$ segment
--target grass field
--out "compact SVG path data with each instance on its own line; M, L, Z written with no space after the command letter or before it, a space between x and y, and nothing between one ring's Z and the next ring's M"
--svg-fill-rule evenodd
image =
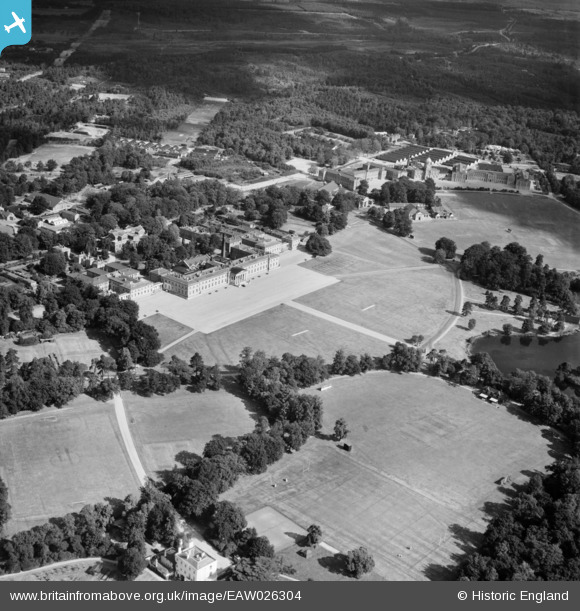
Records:
M94 147L81 145L69 144L58 144L48 143L40 146L30 153L14 159L14 163L24 163L29 160L35 166L40 160L45 164L50 158L57 162L60 166L69 163L72 158L91 154L95 149ZM57 173L61 170L58 167Z
M175 145L188 144L190 145L194 144L203 128L208 124L224 105L224 103L206 101L201 104L190 113L185 120L174 130L169 130L164 133L160 143L164 144Z
M254 427L254 421L250 412L251 406L245 400L225 391L207 391L202 394L191 393L183 388L165 397L155 396L145 400L139 396L123 392L123 398L132 435L139 455L146 471L153 476L160 470L170 469L176 464L175 455L184 450L201 454L205 445L213 435L235 436L250 432Z
M471 192L467 193L441 193L442 203L454 212L456 221L437 221L415 222L413 229L417 245L433 249L437 239L443 236L449 237L457 243L459 252L472 245L487 240L493 245L504 246L511 242L517 242L526 247L533 258L540 253L544 254L546 263L557 268L568 269L580 269L580 213L574 211L562 204L548 197ZM509 227L512 231L506 232Z
M297 571L292 574L294 579L301 581L312 579L316 581L354 580L356 579L346 573L344 563L344 554L329 546L325 542L321 542L317 549L311 549L312 556L307 559L298 553L306 547L306 539L307 531L283 514L271 507L266 506L245 516L247 521L248 528L255 528L259 536L266 536L275 549L276 553ZM377 581L383 579L374 571L362 577L362 581Z
M442 268L433 266L430 257L425 257L413 241L400 239L351 214L349 227L331 238L333 253L325 258L316 258L301 265L309 269L338 278L341 282L297 298L297 302L347 321L401 340L408 339L416 333L428 337L436 332L448 317L453 305L455 295L452 276Z
M396 237L369 223L366 216L362 217L350 214L348 228L330 238L332 249L331 255L322 258L318 257L302 264L302 266L317 272L339 277L345 274L374 271L398 269L423 265L426 264L416 246L410 241Z
M421 334L427 337L435 333L448 317L454 303L453 278L447 271L441 268L431 268L393 273L387 272L343 278L341 282L297 299L302 304L372 330L383 333L401 340L408 340L413 334Z
M0 352L4 353L12 348L16 350L21 360L27 362L37 358L47 357L52 354L56 355L60 363L66 360L78 361L90 365L92 359L100 356L104 351L100 346L98 341L93 339L89 339L84 331L75 333L56 335L53 342L47 342L31 346L20 346L16 344L11 340L0 340Z
M310 233L314 231L314 224L289 212L287 221L282 228L285 231L295 231L297 235L301 236L305 233Z
M198 333L166 351L164 356L168 361L174 354L187 361L197 350L208 364L233 365L238 363L241 350L248 345L257 350L263 350L268 354L280 356L286 352L315 356L320 355L330 361L337 349L343 348L346 353L360 354L367 351L374 355L382 355L390 351L389 346L383 342L329 322L287 306L282 305L206 335Z
M158 331L161 344L161 348L163 348L169 344L192 331L193 329L168 317L161 314L155 314L142 321L154 327Z
M342 554L336 555L320 546L312 552L312 556L307 559L298 553L302 549L300 545L296 544L284 550L279 554L285 562L293 566L296 572L291 576L299 581L307 581L312 578L315 581L383 581L384 579L379 574L374 571L364 575L359 580L353 577L344 573L344 559L341 558Z
M10 534L44 522L49 518L80 510L84 505L102 501L107 497L122 498L138 489L139 484L128 462L116 421L112 404L102 404L82 395L60 411L52 410L28 416L15 417L0 422L0 473L9 490L9 500L14 514L5 531Z
M343 552L364 544L375 557L377 573L388 580L413 580L449 578L446 569L453 557L469 548L474 533L484 530L488 513L506 498L495 482L508 474L516 484L524 481L531 471L542 469L553 460L555 446L549 443L549 428L535 426L502 408L497 409L475 398L469 391L418 375L400 375L378 372L362 377L331 380L332 388L324 393L324 433L331 433L336 418L344 417L351 431L352 453L345 453L332 440L311 439L300 452L286 456L263 475L243 478L224 498L239 503L247 514L268 504L304 528L313 523L321 524L326 542Z

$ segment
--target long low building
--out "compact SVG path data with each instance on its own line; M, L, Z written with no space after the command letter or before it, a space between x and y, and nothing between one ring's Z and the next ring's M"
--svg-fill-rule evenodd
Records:
M215 261L205 262L198 268L182 274L175 269L182 270L184 266L180 263L172 270L161 268L150 271L150 281L161 283L163 290L175 294L184 298L189 299L231 284L239 286L256 275L276 269L280 266L279 256L275 254L251 254L240 258L221 263Z
M451 175L451 181L459 183L463 183L472 181L500 185L514 189L521 190L530 190L532 186L533 182L527 173L520 170L504 172L501 165L481 163L478 163L474 169L467 169L461 163L455 166Z
M110 290L118 294L120 299L129 299L134 300L141 297L149 296L159 291L163 288L161 283L155 283L145 279L137 279L125 277L112 277L109 281L109 286Z

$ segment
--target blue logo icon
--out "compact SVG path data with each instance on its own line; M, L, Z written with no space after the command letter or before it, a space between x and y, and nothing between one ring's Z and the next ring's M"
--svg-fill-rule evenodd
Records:
M0 0L0 54L7 46L18 45L26 45L31 39L31 0Z

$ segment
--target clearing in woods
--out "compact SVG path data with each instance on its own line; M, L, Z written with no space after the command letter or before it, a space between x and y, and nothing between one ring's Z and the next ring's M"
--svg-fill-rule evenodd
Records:
M543 471L553 460L552 454L560 449L549 428L534 425L502 407L498 409L480 400L463 388L454 388L440 380L417 375L376 372L363 376L330 380L332 387L324 393L324 433L331 434L335 420L344 417L350 430L348 441L354 445L349 454L331 440L311 438L299 452L287 455L261 475L242 478L223 498L241 504L246 514L270 505L305 529L313 522L322 526L325 542L344 552L363 544L374 556L377 574L389 580L416 580L449 578L446 568L455 554L462 554L466 543L464 532L470 537L486 529L486 504L502 503L506 498L496 482L509 474L513 483L524 483L531 470Z
M11 340L0 340L0 352L5 353L11 348L16 350L21 361L28 362L36 358L48 357L52 354L56 355L60 364L67 360L76 361L90 365L93 358L97 358L106 351L100 347L98 340L90 339L84 331L75 333L59 334L54 337L53 341L44 342L33 346L21 346L15 343Z

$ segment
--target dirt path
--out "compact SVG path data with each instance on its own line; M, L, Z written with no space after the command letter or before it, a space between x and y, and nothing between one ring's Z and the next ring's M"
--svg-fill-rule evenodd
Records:
M463 285L460 279L455 275L453 276L454 294L455 292L453 309L459 314L453 314L435 334L424 343L422 347L428 352L432 349L435 344L446 336L457 323L461 317L461 312L464 300L464 294Z
M53 64L55 66L63 66L65 61L67 61L70 57L79 47L79 46L89 38L97 28L107 26L111 17L111 10L104 10L91 26L90 29L77 40L71 44L69 48L61 52L58 58L56 58Z
M40 70L24 76L19 79L20 82L24 82L31 79L42 75L44 70Z
M161 353L163 353L169 349L174 347L176 345L187 339L198 332L197 330L192 330L169 344L165 346L158 351Z
M114 403L115 413L123 442L131 463L138 479L143 486L146 482L147 476L139 457L130 431L122 398L117 392L114 396Z

